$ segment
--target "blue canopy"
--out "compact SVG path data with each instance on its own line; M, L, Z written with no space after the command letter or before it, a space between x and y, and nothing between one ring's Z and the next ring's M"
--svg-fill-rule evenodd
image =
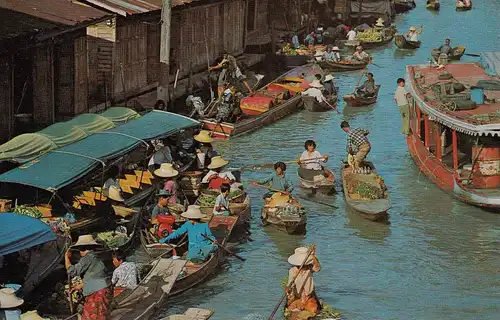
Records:
M56 236L49 226L40 220L25 215L13 213L0 213L0 256L2 256L15 252L26 249L48 242L56 240Z
M166 137L183 129L199 125L198 121L177 114L155 110L137 119L133 120L118 127L94 134L84 139L51 152L41 157L12 170L0 175L0 182L15 183L32 186L50 191L55 191L77 180L102 163L102 162L126 153L135 148L144 141Z

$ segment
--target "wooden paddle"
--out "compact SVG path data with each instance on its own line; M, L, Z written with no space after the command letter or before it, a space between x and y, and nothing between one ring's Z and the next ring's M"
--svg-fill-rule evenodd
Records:
M325 99L325 103L332 109L335 110L338 114L342 114L341 113L337 108L332 105Z
M326 206L337 209L339 207L330 204L318 201L312 200L306 197L304 197L297 195L296 194L292 195L288 192L282 190L278 190L264 185L261 185L255 182L250 182L247 184L254 186L267 189L274 192L288 193L293 197L295 197L304 200L314 203L320 204Z
M308 260L309 257L313 251L315 247L313 244L309 249L307 254L305 258L299 268L297 273L294 277L291 282L291 287L288 289L292 289L295 285L295 281L300 273L300 272ZM285 289L285 291L272 312L268 318L268 320L270 320L274 319L274 317L277 311L284 300L285 299L288 292Z
M463 55L474 57L482 57L478 54L474 54L466 53Z
M241 170L239 171L246 170L253 170L265 168L274 168L275 163L267 163L263 164L260 164L242 167L238 168L234 168L233 171L236 170ZM324 159L323 157L319 157L317 158L313 158L300 162L303 163L307 163L322 159ZM297 161L295 160L293 161L286 161L282 163L289 164L297 164Z
M220 248L222 249L230 255L231 255L237 258L242 261L246 261L246 259L231 251L226 248L222 245L215 241L211 239L207 236L204 234L202 234L203 237L208 240L212 243L216 245Z

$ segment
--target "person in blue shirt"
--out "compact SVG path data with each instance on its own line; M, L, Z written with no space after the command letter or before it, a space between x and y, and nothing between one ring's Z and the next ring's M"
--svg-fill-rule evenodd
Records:
M175 239L177 239L187 233L188 237L188 247L187 260L193 263L202 263L206 261L212 252L213 252L217 249L215 237L212 234L208 224L201 222L201 218L207 217L200 211L200 207L196 205L189 205L187 211L181 214L182 217L189 219L178 229L165 238L160 239L159 243L165 243Z
M294 32L291 39L292 44L294 48L295 49L301 48L300 47L300 43L299 38L296 32Z
M293 191L293 187L291 183L286 179L285 174L287 168L285 163L281 162L276 162L274 165L275 173L266 178L254 184L266 185L270 188L275 190L279 190L284 192L289 193ZM263 195L264 200L271 197L275 191L271 191Z

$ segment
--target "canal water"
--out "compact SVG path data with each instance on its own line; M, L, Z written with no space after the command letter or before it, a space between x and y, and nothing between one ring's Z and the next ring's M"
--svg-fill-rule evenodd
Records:
M414 52L397 50L393 44L371 51L377 66L370 66L369 71L374 73L376 82L382 85L377 104L367 108L349 109L339 100L340 115L335 112L313 114L303 111L254 133L217 144L217 149L229 160L232 167L293 160L303 151L303 144L306 139L315 139L319 152L331 156L328 164L339 178L340 159L345 157L345 135L339 126L343 119L350 121L353 126L369 129L372 150L369 155L388 185L393 204L390 214L390 224L368 222L346 209L342 194L320 197L321 201L334 204L338 209L302 201L308 212L307 234L303 236L290 236L262 226L260 220L263 190L250 187L253 219L251 232L253 241L241 245L238 252L248 261L230 259L220 272L208 282L177 298L170 299L164 315L182 311L189 307L200 307L216 309L214 320L253 319L267 319L283 292L280 283L288 270L287 258L297 246L316 244L322 270L315 277L318 296L341 311L345 319L500 319L500 216L464 204L453 199L434 185L417 169L408 153L404 138L400 133L400 115L392 99L397 77L403 77L405 65L428 62L430 48L439 46L448 36L454 45L466 45L468 54L500 49L498 30L499 26L500 2L491 0L474 1L473 11L455 12L455 0L442 0L440 13L427 12L423 1L418 1L416 9L405 15L397 15L396 22L399 32L423 24L422 47ZM351 92L361 73L335 74L341 95ZM250 181L266 177L271 171L244 172L243 179ZM295 166L290 164L287 176L296 182ZM469 62L478 58L463 57Z

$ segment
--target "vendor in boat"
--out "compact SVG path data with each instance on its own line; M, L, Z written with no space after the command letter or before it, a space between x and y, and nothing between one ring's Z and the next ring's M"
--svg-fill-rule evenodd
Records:
M111 283L104 263L97 257L94 250L100 246L94 239L92 235L81 235L78 240L70 249L66 251L65 258L65 267L70 278L78 276L83 278L83 294L85 297L85 301L81 320L102 319L103 320L107 318L112 297ZM78 263L73 265L70 259L72 254L70 250L75 250L79 251L81 258Z
M338 46L334 46L332 49L331 61L332 60L336 62L342 61L341 60L340 50Z
M352 60L355 61L366 63L370 63L371 61L371 56L367 53L364 51L362 46L358 46L357 45L356 50L352 56Z
M299 38L296 31L294 31L291 38L291 42L294 49L299 49L300 47L300 43Z
M225 84L229 83L231 85L240 88L242 91L241 84L251 93L252 91L245 79L246 79L245 74L244 76L237 64L236 58L233 56L225 53L222 60L217 66L209 67L209 71L222 69L218 81L218 90L219 96L221 96L226 86Z
M371 150L371 144L366 136L369 134L369 130L359 129L351 129L349 123L346 121L342 121L341 126L342 130L347 133L348 137L347 142L347 153L354 156L354 161L353 170L357 170L361 169L361 165L368 154Z
M313 31L306 36L304 41L307 46L314 46L315 42L315 32Z
M301 155L297 162L301 167L309 170L313 170L318 171L318 174L324 174L328 179L332 181L334 180L334 176L332 172L322 166L322 163L328 162L328 155L322 156L319 151L316 150L316 144L314 140L307 140L304 145L305 151Z
M114 297L118 296L119 294L128 289L132 290L136 288L138 283L137 284L138 273L136 264L133 262L126 261L126 256L122 250L118 249L112 253L112 262L115 268L113 272L112 279L111 281L114 287Z
M179 172L173 168L172 164L168 163L163 163L160 168L154 171L154 174L157 176L165 179L163 187L163 190L165 190L171 195L167 199L167 204L173 204L177 203L177 190L178 188L177 183L174 179L177 177Z
M160 167L162 163L172 163L173 161L172 149L164 144L162 140L152 140L151 143L153 145L155 152L151 157L148 163L148 170L151 172Z
M373 97L376 93L376 87L374 78L372 73L367 73L367 79L362 85L357 88L356 89L356 95L361 97L368 98Z
M208 224L200 221L206 217L200 210L200 207L196 205L190 205L186 212L182 213L181 216L189 220L178 229L165 238L160 239L160 243L166 243L172 240L177 239L187 233L188 235L188 248L187 259L192 263L202 263L207 260L211 253L215 251L217 247L214 243L216 240L212 234Z
M220 189L220 194L217 196L213 210L213 214L215 215L224 216L230 216L229 203L229 195L231 187L228 183L222 183Z
M257 182L252 182L249 184L256 185L267 185L271 190L265 194L262 198L267 199L271 198L274 193L277 192L276 190L280 191L284 193L291 193L293 190L293 185L285 176L287 167L285 163L281 162L275 162L274 167L275 173L264 179Z
M186 107L192 109L191 116L192 117L196 114L195 118L199 119L204 117L204 114L205 106L203 102L200 97L191 95L187 95L189 96L186 99Z
M193 146L197 156L197 168L202 170L206 168L210 163L213 156L216 156L212 145L213 139L210 135L210 131L202 130L197 134L193 138L195 142Z
M419 36L422 32L422 30L423 26L421 25L418 31L416 28L417 27L412 26L409 28L409 32L405 35L406 40L413 42L418 42L418 34Z
M287 300L286 301L286 311L296 314L295 319L309 319L319 313L321 306L315 292L315 287L313 277L313 273L319 272L321 268L319 261L315 254L315 248L313 245L311 249L304 247L296 248L294 254L289 257L288 261L293 267L289 270L287 287L285 288ZM310 255L309 250L311 250Z
M351 30L349 26L346 26L346 30L348 31L346 37L348 41L356 41L357 39L357 34L354 28L352 29Z
M17 297L14 289L10 288L2 288L0 291L0 319L13 320L17 320L21 319L22 312L19 308L24 302L24 300Z
M212 158L211 164L207 168L211 170L206 174L202 180L203 185L208 183L208 189L220 189L221 183L228 183L232 185L236 183L236 179L234 175L230 172L223 172L224 168L229 162L224 159L220 155Z
M233 95L231 89L227 88L223 93L222 99L219 103L218 101L217 109L216 120L218 123L223 122L232 122L234 107L234 102Z
M323 85L325 92L327 96L331 96L337 93L337 89L334 82L335 78L332 74L327 74L325 77L324 81L323 79Z
M317 44L321 44L323 43L323 39L324 27L322 26L318 26L318 28L316 30L315 36L316 42Z
M153 209L151 215L151 222L154 224L158 223L157 222L157 216L160 215L170 215L170 212L168 206L169 202L169 198L173 195L168 191L163 189L157 194L158 198L158 202Z
M374 29L378 31L380 31L385 28L384 22L385 22L383 18L379 17L377 20L375 26L374 24Z
M437 47L437 51L441 54L444 54L449 55L452 49L451 45L451 41L450 39L446 39L444 44L438 48Z
M327 101L323 93L324 91L324 87L320 82L319 80L314 80L310 83L309 84L309 88L301 93L301 95L315 97L317 101L321 103L322 102Z

